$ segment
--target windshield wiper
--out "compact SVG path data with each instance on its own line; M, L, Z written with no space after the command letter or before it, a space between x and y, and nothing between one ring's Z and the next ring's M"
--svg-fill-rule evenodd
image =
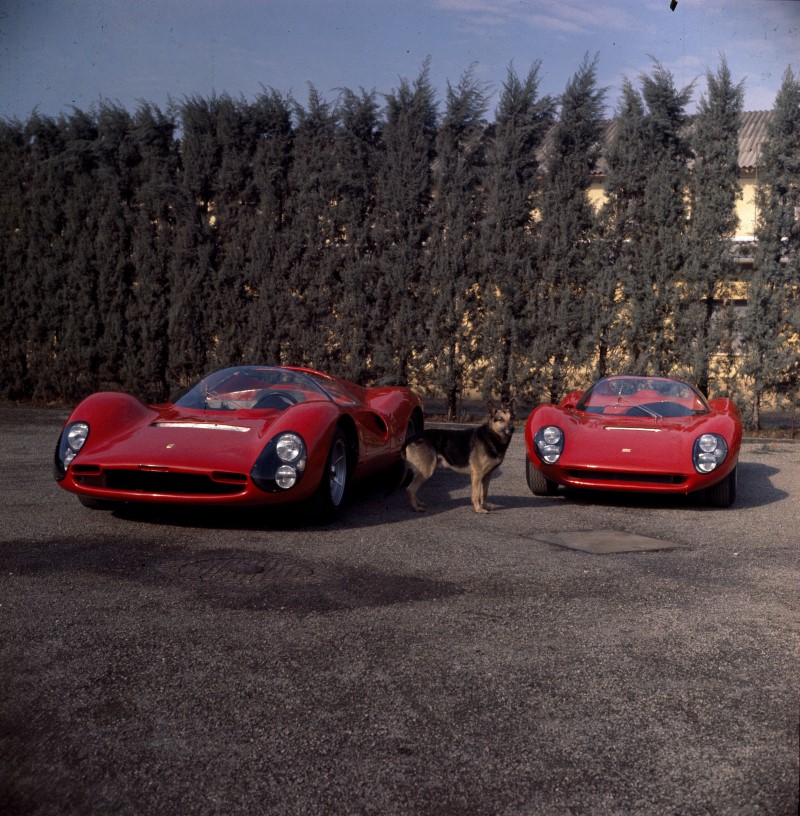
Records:
M640 404L628 399L621 394L618 394L618 404L624 400L624 402L632 407L639 409L646 413L654 419L660 419L664 417L654 410L644 405Z

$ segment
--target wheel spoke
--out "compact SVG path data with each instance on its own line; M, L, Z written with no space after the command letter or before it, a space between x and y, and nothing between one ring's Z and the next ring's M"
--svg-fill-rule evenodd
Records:
M336 443L332 454L330 468L330 490L331 500L334 505L338 506L342 499L345 491L347 472L347 466L346 451L343 443L340 441Z

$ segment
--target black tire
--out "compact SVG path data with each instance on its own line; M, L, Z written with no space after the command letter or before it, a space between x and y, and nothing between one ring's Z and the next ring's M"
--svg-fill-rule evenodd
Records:
M404 442L404 446L419 435L421 431L417 424L416 418L412 415L409 419L405 434Z
M724 479L707 489L707 497L708 503L712 506L720 508L727 508L731 506L736 499L737 485L737 466Z
M322 478L312 500L312 511L316 520L324 522L334 518L346 499L349 476L348 449L347 439L342 429L338 428L334 431Z
M558 489L558 484L555 482L546 478L530 461L526 456L526 474L528 486L533 494L537 496L551 496L555 495Z

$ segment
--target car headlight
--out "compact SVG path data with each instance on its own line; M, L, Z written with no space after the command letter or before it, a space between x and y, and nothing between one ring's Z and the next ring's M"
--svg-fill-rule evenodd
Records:
M292 432L284 432L272 439L262 451L251 472L251 478L258 487L267 492L277 492L290 489L299 481L305 471L307 460L307 449L304 441L299 434Z
M534 450L540 460L546 464L553 464L558 461L563 451L564 445L564 436L563 432L560 428L551 425L539 429L534 436Z
M286 433L278 437L276 444L276 451L279 458L284 462L297 462L300 458L304 456L305 448L303 441L298 435L291 433Z
M693 463L696 470L703 474L709 473L716 469L726 458L728 451L727 443L720 435L712 433L706 433L696 439L693 448Z
M64 428L59 440L56 451L56 478L63 478L70 464L84 445L89 435L89 425L84 422L73 422Z

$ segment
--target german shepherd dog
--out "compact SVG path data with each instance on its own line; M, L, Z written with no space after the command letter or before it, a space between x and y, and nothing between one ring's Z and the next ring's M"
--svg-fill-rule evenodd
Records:
M477 428L452 430L446 429L428 429L405 445L402 454L408 471L414 476L406 488L413 510L421 512L427 508L417 497L418 490L434 473L439 462L458 472L471 474L471 502L476 513L486 513L490 511L486 503L489 482L493 473L502 463L514 431L514 399L498 408L492 401L488 402L488 421Z

